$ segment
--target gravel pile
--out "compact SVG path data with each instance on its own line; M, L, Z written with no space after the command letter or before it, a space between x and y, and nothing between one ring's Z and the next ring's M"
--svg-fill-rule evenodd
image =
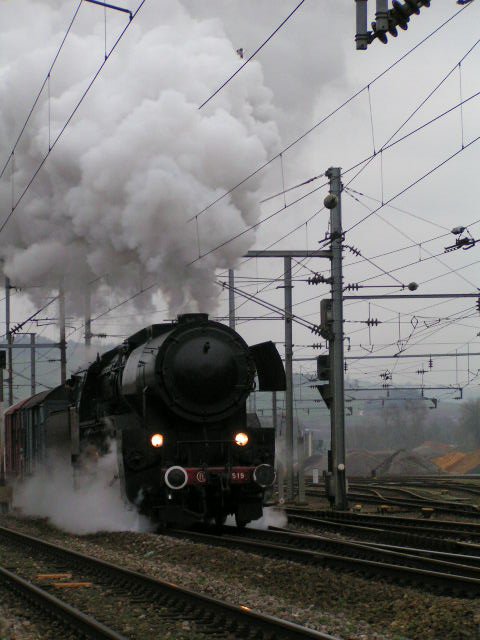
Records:
M402 451L396 454L393 459L389 460L394 452L388 451L376 452L358 449L346 452L346 466L349 477L371 477L373 470L379 469L378 473L382 476L391 475L406 475L439 474L439 467L429 460L430 456L423 456L420 451ZM305 472L311 475L312 469L317 468L321 473L328 468L326 456L316 455L305 460Z
M24 520L10 516L0 517L0 525L7 526L100 558L201 592L238 605L245 605L268 614L275 615L335 635L345 640L480 640L480 609L478 601L436 596L411 588L402 587L379 580L365 579L353 574L340 573L325 569L301 566L293 562L262 558L236 549L218 548L148 533L107 533L80 537L68 535L50 527L43 521ZM30 636L7 636L20 640L30 640Z

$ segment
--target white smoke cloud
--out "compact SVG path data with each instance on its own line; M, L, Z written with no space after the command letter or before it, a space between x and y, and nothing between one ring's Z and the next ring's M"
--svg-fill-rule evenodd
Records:
M266 530L270 527L286 527L288 523L288 520L284 512L273 507L264 507L262 516L258 519L250 522L245 526L249 528ZM234 515L228 515L225 522L226 526L236 526L236 521Z
M133 505L127 505L121 496L118 477L118 466L114 445L112 451L99 459L93 468L79 479L79 487L74 490L72 467L61 459L52 460L48 468L39 469L34 476L17 485L14 492L14 506L26 515L47 518L52 524L65 531L77 534L89 534L101 531L147 531L153 527L147 518L140 516Z
M261 67L256 61L248 65L230 86L201 111L198 107L241 62L219 19L194 19L177 0L169 0L159 13L157 3L147 3L110 59L100 77L0 238L6 273L17 286L45 283L55 289L62 275L68 288L76 290L98 276L123 297L156 279L173 312L187 308L212 309L218 291L213 283L215 269L232 266L254 240L250 233L188 268L186 264L258 220L258 180L252 180L199 219L198 225L186 221L264 161L278 148L279 140L271 92L264 84ZM35 94L64 33L74 7L59 0L0 0L3 19L0 28L0 103L0 148L6 158ZM104 55L104 10L84 3L50 81L50 101L45 90L15 156L13 192L17 199L48 147L48 140L54 140ZM0 184L0 210L4 217L11 207L12 179L10 166ZM108 12L108 48L129 17Z

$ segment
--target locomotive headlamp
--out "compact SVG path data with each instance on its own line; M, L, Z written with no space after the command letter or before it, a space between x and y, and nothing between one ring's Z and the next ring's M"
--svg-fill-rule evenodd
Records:
M235 443L239 446L244 446L248 443L249 439L248 435L246 433L240 432L235 435L234 439Z
M162 434L158 433L157 433L153 435L152 435L150 439L151 444L154 448L158 448L162 447L164 442L164 438Z

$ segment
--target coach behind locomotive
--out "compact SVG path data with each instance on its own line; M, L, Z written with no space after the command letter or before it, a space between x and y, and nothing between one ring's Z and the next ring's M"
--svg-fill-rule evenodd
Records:
M160 523L188 525L197 522L223 522L228 514L233 514L239 527L262 516L265 490L274 482L274 430L260 427L257 417L246 412L246 400L254 386L256 373L261 391L285 390L285 373L281 359L272 341L248 347L243 339L229 327L209 320L207 314L186 314L178 317L178 322L150 326L129 337L123 344L97 358L95 362L72 377L65 386L37 396L10 409L7 416L7 434L11 443L32 441L38 444L34 448L23 447L20 458L10 451L10 472L18 476L23 470L14 468L16 459L20 460L22 468L36 469L53 450L56 460L59 455L72 460L75 475L81 475L87 457L89 467L92 460L108 451L112 440L116 439L120 479L124 495L144 513ZM28 454L36 459L26 461Z

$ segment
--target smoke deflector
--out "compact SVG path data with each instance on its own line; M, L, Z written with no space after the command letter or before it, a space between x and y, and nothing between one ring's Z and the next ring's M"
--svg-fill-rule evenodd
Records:
M286 388L286 380L284 367L280 355L277 350L275 345L272 341L268 341L250 346L250 352L255 362L259 383L258 391L284 391Z

